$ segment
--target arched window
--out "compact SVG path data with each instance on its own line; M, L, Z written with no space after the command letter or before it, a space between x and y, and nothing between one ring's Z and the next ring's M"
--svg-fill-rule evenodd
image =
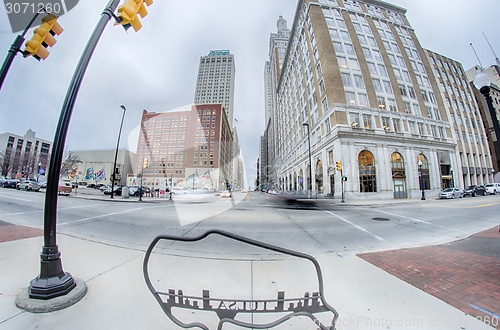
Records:
M417 155L417 161L419 173L419 178L420 189L429 190L431 189L430 185L429 166L427 158L422 154Z
M397 171L403 171L404 173L404 161L402 157L398 152L394 152L391 156L391 165L393 172L393 173Z
M377 192L376 181L376 169L373 154L366 150L360 152L358 158L359 172L360 192L362 193L373 192Z

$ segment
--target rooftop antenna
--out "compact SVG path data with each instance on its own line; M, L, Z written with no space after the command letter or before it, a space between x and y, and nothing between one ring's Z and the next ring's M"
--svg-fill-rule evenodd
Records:
M496 63L499 67L500 66L500 62L498 57L495 53L489 41L484 33L485 32L482 32L484 37L485 37L486 40L495 57Z
M481 67L481 70L483 70L483 66L477 54L477 53L474 48L472 43L470 43L471 48L472 48L479 63Z

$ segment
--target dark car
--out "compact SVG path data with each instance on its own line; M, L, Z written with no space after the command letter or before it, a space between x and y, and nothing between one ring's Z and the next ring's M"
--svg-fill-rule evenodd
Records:
M19 183L19 180L15 179L6 179L2 185L5 188L16 188L18 183Z
M467 187L464 191L464 197L469 195L472 197L476 197L477 195L481 195L485 196L488 194L484 185L474 185Z
M121 196L122 192L122 187L120 186L114 186L114 195L119 196ZM108 189L104 190L104 195L111 195L111 187Z

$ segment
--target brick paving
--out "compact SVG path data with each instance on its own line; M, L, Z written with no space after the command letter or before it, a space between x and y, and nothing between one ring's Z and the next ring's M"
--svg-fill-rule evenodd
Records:
M500 227L495 227L463 240L443 245L360 254L358 256L404 281L436 297L466 313L482 320L487 324L494 325L496 329L500 329Z
M43 230L38 229L29 227L21 226L14 225L8 222L0 221L0 243L11 241L28 238L37 237L43 235Z

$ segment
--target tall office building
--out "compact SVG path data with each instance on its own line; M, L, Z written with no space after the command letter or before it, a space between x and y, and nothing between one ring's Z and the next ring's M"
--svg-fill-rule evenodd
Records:
M17 178L26 177L45 177L49 163L52 146L52 142L36 137L36 132L29 129L24 136L21 136L7 132L0 134L0 176L5 177Z
M481 115L472 88L467 79L465 71L460 63L437 53L427 50L427 54L430 61L435 78L440 90L450 121L452 137L457 145L456 152L457 166L450 168L442 168L444 174L448 173L454 184L459 187L466 187L470 185L482 184L493 181L491 156Z
M291 30L288 28L287 21L280 15L277 24L277 33L271 33L269 40L269 61L266 61L264 74L265 82L265 95L266 103L265 122L266 126L270 117L272 108L275 101L275 95L273 92L276 87L273 83L275 84L277 80L276 76L281 70L285 57Z
M209 54L200 58L194 101L195 104L207 104L220 103L224 108L229 122L232 128L234 125L234 118L233 114L234 110L234 97L235 75L235 70L234 55L228 50L212 50Z
M272 110L277 107L278 100L276 93L277 83L284 63L290 35L290 30L285 19L281 15L277 22L277 32L270 35L269 42L269 60L265 64L265 91L266 103L265 124L269 129L267 142L268 144L268 152L274 154L278 148L277 144L278 142L276 129L281 120L281 113ZM280 157L272 157L266 159L272 162L266 168L270 177L275 178L278 176L277 172L280 167Z
M142 175L142 182L146 186L158 186L164 183L182 188L225 189L227 183L231 181L233 168L233 150L232 131L226 116L220 104L203 104L201 105L191 105L161 113L149 112L144 109L141 121L141 132L139 136L137 148L137 161L134 172ZM136 177L130 179L139 183L141 180Z
M310 186L315 192L341 194L343 189L346 197L354 199L373 198L418 198L425 193L436 197L441 189L450 185L450 169L455 169L462 164L458 159L452 129L438 83L433 75L433 67L405 15L406 10L398 6L376 0L299 0L297 6L284 61L281 67L271 65L275 100L272 106L268 130L275 142L268 142L268 165L273 167L267 182L279 189L306 189ZM341 171L336 171L336 162L340 162Z
M478 66L473 67L466 72L468 80L471 84L473 92L478 104L480 113L484 124L485 124L486 134L492 156L493 169L495 176L495 182L500 182L500 154L497 154L497 146L500 142L500 137L496 136L494 128L493 120L500 121L500 65L493 65L487 68L482 68ZM483 94L475 87L473 83L477 70L483 70L483 72L487 74L491 81L490 88L490 94L492 101L492 103L496 117L492 116L487 104L486 100Z

